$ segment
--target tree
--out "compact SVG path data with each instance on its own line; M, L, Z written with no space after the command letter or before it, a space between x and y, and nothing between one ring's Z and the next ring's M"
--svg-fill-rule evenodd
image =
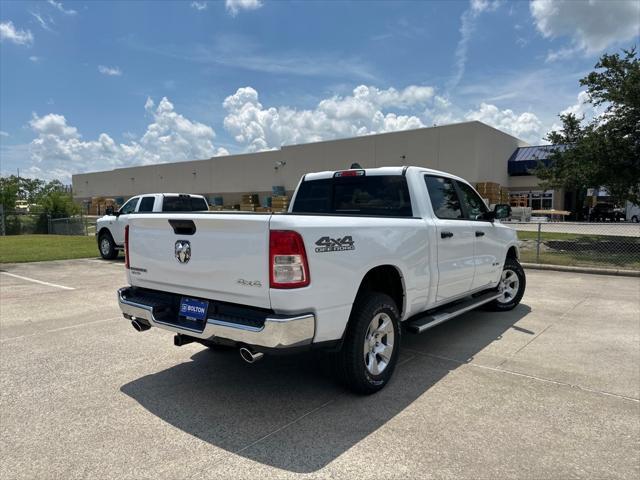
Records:
M640 61L637 57L636 49L632 48L620 54L604 54L595 66L595 70L580 80L580 85L586 87L593 107L604 107L604 112L583 126L584 119L571 114L561 115L562 130L550 132L546 137L553 145L568 144L571 148L554 150L548 166L540 164L536 171L544 188L564 188L574 190L603 187L618 201L628 200L636 204L640 203Z
M31 205L31 213L40 213L59 217L70 216L79 213L79 208L73 201L71 193L68 190L59 180L54 180L47 183L44 180L19 177L13 175L6 177L0 177L0 202L4 207L5 212L10 212L15 211L16 200L25 200Z
M5 212L9 212L15 210L15 205L18 198L19 186L18 182L17 177L13 176L7 177L0 177L0 204L2 204Z

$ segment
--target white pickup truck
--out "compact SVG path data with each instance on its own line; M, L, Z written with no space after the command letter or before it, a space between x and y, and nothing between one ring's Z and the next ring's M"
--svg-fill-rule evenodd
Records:
M510 310L520 302L525 288L525 274L519 263L516 232L498 221L510 215L509 205L498 205L490 212L477 192L463 179L438 171L415 167L390 167L309 173L301 179L287 214L217 212L182 214L139 214L130 218L126 236L126 267L130 286L118 290L120 309L138 332L155 326L175 333L174 342L178 346L195 341L213 348L238 347L243 358L251 363L270 353L316 348L327 349L338 374L347 386L358 393L374 393L389 381L399 356L401 327L419 333L481 305L499 311Z
M135 196L131 198L115 213L109 208L106 214L97 220L96 229L96 237L101 256L105 259L113 259L117 257L119 250L123 249L125 228L131 215L140 213L159 212L175 212L208 211L208 204L204 196L198 195L174 193L155 193Z

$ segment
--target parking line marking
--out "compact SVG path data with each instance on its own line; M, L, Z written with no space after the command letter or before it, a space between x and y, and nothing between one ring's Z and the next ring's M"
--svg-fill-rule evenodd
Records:
M78 328L95 324L113 321L122 318L120 317L109 317L111 318L104 319L72 325L67 326L49 330L41 331L24 335L13 337L9 337L0 339L0 343L4 343L12 340L16 340L42 335L54 333L61 331Z
M35 283L53 287L58 288L65 290L75 290L75 288L56 284L43 281L35 279L14 274L7 272L2 271L0 273L6 275L27 281Z

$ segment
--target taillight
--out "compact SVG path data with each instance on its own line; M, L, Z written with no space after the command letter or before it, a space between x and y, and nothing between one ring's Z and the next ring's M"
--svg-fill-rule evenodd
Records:
M129 257L130 259L129 250L129 225L125 225L124 240L125 262L125 268L128 269L130 268L130 264Z
M299 233L292 231L283 231L275 230L270 232L270 240L269 244L270 250L270 287L280 289L297 288L309 285L310 281L309 271L305 248L302 237Z

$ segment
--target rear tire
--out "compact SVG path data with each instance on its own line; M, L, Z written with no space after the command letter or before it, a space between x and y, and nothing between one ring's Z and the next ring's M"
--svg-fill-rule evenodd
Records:
M506 311L511 310L519 304L524 294L526 283L526 278L524 270L516 258L507 258L503 270L499 286L503 291L503 295L495 300L487 304L487 309L495 311Z
M639 221L639 220L638 216L634 216L636 215L632 216L631 221L634 223L638 223Z
M396 365L400 348L399 312L393 300L387 295L379 293L371 292L363 295L357 300L354 306L341 350L335 354L335 370L340 381L348 388L357 394L372 394L382 389L390 380Z
M118 251L112 238L109 233L101 233L99 237L98 244L100 253L103 259L107 260L111 260L115 259L118 255Z

